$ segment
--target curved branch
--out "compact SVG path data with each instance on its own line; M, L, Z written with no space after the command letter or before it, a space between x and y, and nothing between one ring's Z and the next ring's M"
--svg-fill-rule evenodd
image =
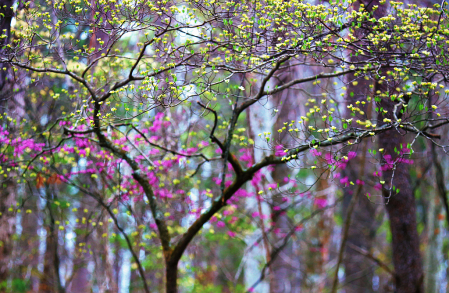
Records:
M218 119L216 111L211 108L206 106L200 102L196 102L203 108L208 110L213 113L214 117L214 124L211 131L210 135L210 139L219 146L222 152L222 158L226 157L225 156L225 147L221 141L214 135L214 132L218 123ZM229 152L227 159L232 166L237 175L238 175L242 174L243 170L240 164L236 158L233 154Z

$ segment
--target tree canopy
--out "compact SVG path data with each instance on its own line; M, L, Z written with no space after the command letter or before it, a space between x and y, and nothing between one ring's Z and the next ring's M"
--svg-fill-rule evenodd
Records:
M183 292L197 285L191 277L196 267L192 248L220 245L227 258L262 245L266 252L254 285L235 287L233 292L258 292L257 286L269 275L271 265L290 241L300 238L309 220L334 208L343 199L339 196L323 197L316 190L320 181L326 180L342 189L355 187L354 193L367 198L374 204L388 204L402 195L395 173L415 164L414 154L428 143L445 152L447 145L438 130L448 124L449 27L446 5L435 4L432 8L398 2L361 3L339 0L316 4L300 1L223 1L219 0L183 1L104 1L58 0L25 3L11 8L3 6L3 16L13 14L13 27L3 30L0 60L5 77L3 91L5 99L0 126L0 169L5 190L11 186L24 192L5 207L1 217L30 217L47 209L50 229L47 233L57 239L47 241L47 247L70 234L97 233L111 243L118 242L132 254L132 269L138 273L137 287L144 292ZM100 247L87 237L76 242L80 252L101 253ZM363 171L355 177L348 176L343 170L358 157L363 157ZM287 215L289 229L277 229L275 223L279 215ZM55 270L57 292L65 291L58 266ZM388 133L402 138L388 140L386 145L376 145ZM255 243L243 245L250 235L257 235ZM34 194L41 196L39 203L32 201ZM288 110L295 114L281 114Z

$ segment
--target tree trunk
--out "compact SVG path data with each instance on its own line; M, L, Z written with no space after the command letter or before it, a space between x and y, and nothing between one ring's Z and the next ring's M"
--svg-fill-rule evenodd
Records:
M72 292L87 293L91 291L92 284L92 280L91 275L87 267L90 260L92 260L92 256L88 253L85 246L80 245L81 243L85 245L87 240L86 235L87 233L85 224L81 220L76 226L77 233L76 237L75 248L72 260L73 262L73 275L69 286L68 286L68 292ZM80 207L78 209L77 214L77 218L82 219L85 217L85 213L82 211L86 208L89 207L90 201L86 200L87 201L81 201Z
M0 0L0 12L5 16L0 18L0 30L2 34L6 31L7 38L0 40L0 56L3 57L4 50L3 47L8 44L10 39L11 33L11 21L14 14L13 10L11 9L14 1L10 0ZM6 84L8 72L7 70L0 70L0 90L2 90ZM0 69L3 69L4 67L9 68L9 64L0 63Z
M395 270L396 293L419 293L424 292L423 283L424 274L423 273L422 262L419 247L419 236L417 230L415 198L411 187L409 169L405 164L396 164L396 166L383 171L383 177L386 183L385 185L391 188L394 186L396 191L392 191L391 196L389 191L384 191L387 212L390 220L390 226L392 237L392 250L393 262ZM401 144L406 147L405 137L403 133L399 133L397 129L393 129L383 133L379 137L379 146L384 149L383 155L391 155L391 158L394 162L398 154L394 149L401 150ZM393 114L395 102L387 97L382 99L381 106L388 111L387 117L393 120ZM379 120L382 121L384 117L381 116Z
M425 292L428 293L435 293L440 292L439 274L443 260L442 254L443 242L443 237L441 231L444 227L444 223L443 218L440 217L443 212L443 205L445 208L445 212L446 220L449 220L447 217L449 216L447 198L447 194L444 169L440 158L438 155L436 147L431 141L430 146L434 170L434 175L432 179L435 178L434 185L434 192L431 193L428 199L429 205L427 212L427 249L425 255L424 266L427 273L424 280ZM429 106L432 105L432 95L428 101ZM437 118L432 112L429 116L431 118ZM433 98L438 101L438 96ZM443 129L442 133L446 130L448 129Z
M45 187L46 197L46 206L48 213L48 225L46 241L46 248L44 260L44 270L40 281L39 292L46 293L51 293L55 292L62 293L65 291L61 284L60 271L60 264L58 250L58 231L56 227L55 221L50 201L52 201L55 199L52 195L50 188L47 184Z
M299 271L300 262L297 251L295 251L293 243L289 243L282 251L290 257L290 261L279 257L274 260L269 268L270 272L270 293L293 292L298 292L301 281ZM285 121L296 120L300 115L300 108L297 102L287 97L298 94L292 90L288 90L277 94L273 95L273 106L280 109L273 127L272 132L276 134L278 129L282 128ZM283 238L285 233L291 229L290 222L287 215L278 211L271 210L271 218L274 231L279 231L273 233L271 238L274 243L279 243ZM285 184L284 179L288 176L290 169L285 165L276 165L271 173L274 183L279 183L280 187ZM299 73L295 70L281 70L278 74L274 87L283 85L292 79L298 77ZM276 141L287 145L291 143L291 139L285 131L280 133ZM273 197L272 200L275 205L281 205L283 202L281 197Z
M178 265L178 261L174 262L167 261L166 266L166 293L176 293L178 292L177 285Z
M10 180L1 180L0 183L0 258L0 283L6 282L9 275L8 269L12 247L12 236L15 231L15 217L12 213L8 211L9 207L13 204L15 197L14 191L15 187L14 183ZM0 56L3 56L4 51L2 48L9 43L11 23L13 12L11 8L13 1L11 0L0 0L0 12L5 16L0 18L0 29L2 33L6 31L7 38L2 39L0 42ZM2 91L2 94L0 98L0 111L2 112L7 109L5 97L9 97L3 90L7 80L7 71L0 70L0 91ZM10 67L0 62L0 69L4 67Z
M441 200L438 195L436 190L430 194L429 203L429 207L427 211L428 226L427 229L427 248L425 254L425 266L427 274L425 276L424 284L426 293L435 293L440 292L439 275L442 259L442 242L443 238L441 232L443 221L438 218L439 215L442 210Z
M386 183L383 187L395 188L390 197L390 192L384 190L384 199L386 204L386 208L390 221L390 226L392 237L392 253L395 272L396 293L419 293L424 292L423 285L423 281L424 277L420 252L419 247L419 236L417 232L416 213L416 208L414 195L410 182L409 168L403 164L396 164L395 169L391 168L384 168L383 174L383 178ZM384 149L383 155L390 155L393 162L397 157L397 150L401 152L401 145L406 147L405 134L398 128L387 131L379 135L379 147ZM389 97L387 86L380 82L376 82L374 93L379 90L383 93L387 92L387 96L383 97L380 103L380 107L387 111L387 114L378 116L379 125L385 124L382 119L388 118L394 121L393 113L395 104L399 101L392 101ZM379 9L374 12L374 17L379 18L386 15L387 6L379 4L379 0L361 0L365 5L365 9L370 10L373 6L378 5ZM396 86L389 85L390 89ZM384 71L381 75L387 75Z
M12 212L7 210L14 204L15 194L14 192L15 186L12 181L8 180L9 181L0 181L0 226L0 283L7 282L9 276L10 268L9 264L11 260L12 242L12 237L15 231L15 217Z
M109 237L105 237L101 236L106 233L109 236L109 231L107 223L107 216L103 220L104 224L98 228L97 239L100 248L103 253L99 260L102 269L104 270L103 274L103 278L104 283L100 287L100 292L108 292L112 293L114 292L118 292L118 285L115 281L113 273L113 261L111 253L111 247L109 243Z
M317 229L313 229L310 233L315 236L319 244L318 255L318 259L316 271L319 276L318 279L317 292L324 292L328 282L327 278L328 274L326 267L329 261L329 256L332 242L331 239L334 226L334 209L329 209L323 212L316 225ZM335 190L335 186L328 179L328 171L320 170L319 173L325 172L325 175L317 182L317 192L316 197L325 201L327 206L333 204L335 200L334 196Z
M20 265L20 270L23 278L28 277L31 292L36 292L39 285L39 278L37 275L39 260L39 237L37 232L41 227L38 214L39 209L37 201L37 196L31 195L26 201L26 209L30 209L34 212L30 214L24 213L22 215L22 233L16 249L20 253L26 253L26 257L24 257L22 262ZM25 276L23 272L27 272Z

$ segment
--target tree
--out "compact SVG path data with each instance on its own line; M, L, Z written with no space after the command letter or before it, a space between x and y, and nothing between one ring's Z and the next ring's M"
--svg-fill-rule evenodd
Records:
M179 1L68 1L43 2L41 6L28 3L18 12L10 43L2 48L0 62L31 100L40 98L51 102L51 113L39 121L16 119L9 113L3 114L0 134L2 170L5 176L23 185L32 184L36 190L68 190L62 199L51 192L45 198L50 224L54 280L53 286L62 293L56 238L76 225L68 220L73 195L81 194L95 200L97 207L81 209L86 215L77 220L87 231L86 235L111 222L119 234L110 237L128 248L132 256L132 267L138 271L144 292L163 285L167 293L178 292L178 279L183 277L193 256L186 254L190 247L216 241L225 249L238 249L238 236L250 233L263 224L244 215L252 211L241 204L246 197L259 196L272 206L274 220L277 212L288 215L291 229L267 231L277 233L258 282L247 290L252 291L265 277L265 273L291 239L297 237L307 220L333 206L319 198L307 201L312 184L302 184L300 179L306 177L315 182L325 173L338 177L342 168L357 155L357 146L364 141L380 139L380 149L370 148L371 172L353 182L341 177L340 184L355 185L365 197L387 197L387 209L396 210L401 202L411 201L408 182L394 177L411 164L415 142L424 138L441 148L434 130L449 123L446 106L448 90L444 91L448 70L447 60L448 36L446 10L436 4L432 10L392 1L389 13L377 19L373 13L380 6L352 8L350 1L331 2L327 5L313 5L299 1L281 2ZM272 97L288 91L305 94L301 86L308 83L316 86L320 95L309 98L304 115L299 119L285 121L277 131L260 133L257 139L249 138L245 114L257 104L265 105L268 115L277 115L278 109ZM411 289L420 292L421 261L408 271L397 247L411 244L417 253L418 233L410 233L404 238L399 230L393 229L393 254L398 292ZM361 94L362 98L342 111L346 103L337 97L346 88L334 89L320 85L325 81L344 82L348 74L354 87L361 79L370 80L375 87ZM275 80L290 70L300 71L311 66L319 68L318 74L286 80L274 87ZM281 165L291 167L282 187L271 180L266 170ZM42 83L59 85L35 93L31 87ZM250 155L253 148L262 148L263 157L258 162ZM28 211L26 201L19 201L11 212ZM365 194L363 186L370 181L379 194ZM440 98L428 106L429 91L435 91ZM398 221L409 220L414 211L411 207ZM81 250L94 250L97 246L80 242ZM161 284L158 277L160 267L164 267L165 281ZM257 195L246 190L249 183L259 190ZM7 132L10 127L20 128L20 133ZM141 256L150 254L157 256L149 260ZM298 96L287 97L292 104ZM294 216L300 212L304 216L301 220ZM428 113L435 113L436 118L429 118ZM46 125L41 132L37 124Z

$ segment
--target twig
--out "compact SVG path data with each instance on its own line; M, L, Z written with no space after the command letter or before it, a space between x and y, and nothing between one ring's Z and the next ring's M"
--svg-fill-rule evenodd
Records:
M372 260L378 264L378 265L393 277L395 276L395 274L389 267L389 266L376 257L371 253L351 243L348 243L348 246L355 251L360 254Z
M95 194L80 186L75 183L68 178L64 176L68 183L77 188L77 189L90 196L98 202L108 213L112 219L115 225L124 238L136 264L137 264L139 273L142 279L144 287L145 293L150 293L150 292L145 276L143 268L138 256L134 250L130 239L128 235L124 230L119 224L117 219L115 215L111 210L109 205L107 205L99 195Z
M214 117L214 125L212 128L210 135L210 139L215 143L218 145L222 152L222 157L224 157L226 152L225 147L223 144L214 134L215 129L218 123L218 119L216 111L206 106L200 102L196 102L203 108L208 110L213 113ZM229 152L227 159L231 164L233 168L237 175L240 175L243 171L239 163L235 158L233 154Z
M300 221L298 223L284 238L282 244L275 249L273 249L271 254L270 257L270 261L267 262L264 266L261 272L261 274L259 278L246 292L247 293L251 292L256 286L262 282L266 275L266 271L274 261L282 250L288 243L289 239L296 233L296 229L297 227L302 225L306 222L327 209L335 207L342 199L341 197L340 199L336 201L331 205L330 205L318 210L316 210L313 212L308 216L304 218Z

